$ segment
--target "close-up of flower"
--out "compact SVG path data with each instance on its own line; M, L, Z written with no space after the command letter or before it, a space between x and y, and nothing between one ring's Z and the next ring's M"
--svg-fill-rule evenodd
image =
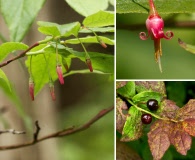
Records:
M160 56L162 56L161 39L162 38L169 40L174 36L172 35L174 35L172 31L167 31L165 34L163 30L164 26L164 22L162 18L159 15L154 5L153 0L149 0L149 4L150 8L149 15L146 21L146 27L148 31L148 35L147 36L145 32L140 32L140 39L143 40L147 40L149 36L150 37L154 40L155 58L156 62L159 64L159 68L162 73L162 69L160 60Z

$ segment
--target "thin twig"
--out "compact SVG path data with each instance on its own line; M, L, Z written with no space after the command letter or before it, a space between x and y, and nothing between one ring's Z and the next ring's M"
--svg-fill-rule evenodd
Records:
M41 128L40 128L37 120L35 123L36 127L36 131L35 131L33 140L32 141L20 144L5 146L0 146L0 150L7 150L19 148L30 146L40 142L47 139L54 138L62 137L77 133L81 131L83 131L87 129L97 121L114 109L114 107L113 106L106 109L102 110L86 123L81 126L77 128L73 127L67 128L62 130L48 135L41 138L38 138L38 134L39 134Z
M37 141L40 130L41 129L37 120L35 123L36 130L34 134L34 137L33 142L35 143Z
M23 131L17 131L14 129L10 129L2 131L0 129L0 134L6 133L17 134L25 134L27 132Z
M18 55L12 58L11 58L8 60L0 64L0 68L7 65L11 62L16 60L25 56L25 54L33 48L39 45L39 42L38 42L34 44L26 50L22 52Z

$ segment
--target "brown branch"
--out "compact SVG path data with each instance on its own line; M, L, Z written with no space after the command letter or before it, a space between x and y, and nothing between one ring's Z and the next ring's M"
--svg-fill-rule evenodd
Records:
M104 116L108 113L114 109L114 107L113 106L106 109L102 110L86 123L81 126L77 128L73 127L67 128L62 130L48 135L41 138L38 138L39 133L41 129L39 126L38 121L35 122L36 130L34 134L33 140L32 141L21 144L12 145L6 146L0 146L0 150L7 150L19 148L30 146L40 142L47 139L54 138L62 137L77 133L81 131L83 131L87 129L93 124Z
M0 68L7 65L13 61L14 61L25 56L25 54L33 48L39 45L39 42L37 42L34 44L26 50L22 52L18 55L12 58L11 58L8 60L0 64Z

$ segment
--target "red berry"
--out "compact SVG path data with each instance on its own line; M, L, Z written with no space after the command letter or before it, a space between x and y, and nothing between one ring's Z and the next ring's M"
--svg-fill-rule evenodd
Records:
M159 107L158 105L158 101L154 99L151 99L147 101L147 105L148 109L152 111L156 111Z
M142 122L142 123L146 124L150 124L152 121L152 116L149 114L142 114L141 118Z

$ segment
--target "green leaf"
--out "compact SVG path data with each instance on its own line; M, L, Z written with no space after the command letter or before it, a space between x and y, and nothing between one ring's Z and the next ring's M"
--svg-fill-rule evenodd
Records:
M99 1L93 0L84 0L86 1L80 0L65 0L72 8L80 14L86 17L99 11L99 10L103 10L107 9L108 5L108 0L97 0Z
M49 81L49 74L50 74L54 82L58 77L57 78L56 67L56 49L52 46L48 46L44 44L39 46L32 49L31 52L28 52L27 55L37 55L32 57L32 75L34 80L35 86L35 96ZM113 56L99 53L89 52L94 70L97 70L96 73L105 74L113 74L114 70L114 58ZM63 45L58 44L59 61L63 64L62 62L62 58L66 58L66 60L68 67L70 66L72 57L73 58L78 58L84 62L85 62L85 52L78 52L71 49L67 47L61 46ZM27 67L29 68L30 66L30 57L26 62ZM63 76L67 76L76 73L70 72L66 74ZM63 65L63 73L65 73L65 69ZM45 55L47 62L45 60L44 55ZM77 71L77 73L81 73L79 72Z
M132 101L140 107L145 109L148 110L147 106L146 105L147 101L150 99L155 99L159 102L157 103L160 104L162 99L162 95L158 92L148 91L145 91L141 92L135 95L132 99Z
M96 13L85 18L83 22L83 25L86 27L101 27L105 26L114 25L114 12L102 11L100 11Z
M10 94L12 90L11 87L10 83L6 76L4 72L0 69L0 84L1 90L2 88L4 92L8 94Z
M135 82L131 81L130 81L126 83L126 85L117 89L117 93L121 95L126 98L132 98L135 94Z
M13 102L14 106L15 106L18 113L22 118L23 119L25 124L28 129L31 129L32 125L30 118L27 116L24 110L20 100L18 96L17 97L17 93L13 90L11 85L9 81L4 72L0 69L0 89L4 91L3 92L9 99L9 100Z
M179 1L167 0L156 0L154 1L157 11L160 13L158 14L164 13L162 14L179 13L194 13L195 7L195 1L193 0L184 0L177 2ZM148 0L141 0L137 1L133 0L116 0L116 12L119 13L148 13L149 9L149 7Z
M28 49L28 46L22 43L16 42L5 42L7 43L3 43L0 47L0 62L5 59L7 55L14 51L19 50L24 50Z
M166 92L165 85L163 81L135 81L136 86L136 90L138 93L144 91L152 91L161 93L165 98L166 96Z
M37 22L37 23L39 26L38 30L42 33L46 35L55 36L53 37L59 36L63 36L67 37L71 35L77 36L80 29L80 23L78 22L74 22L66 24L60 25L56 23L40 21Z
M187 44L180 39L178 39L178 41L179 45L187 51L191 52L191 53L195 54L195 46L193 45Z
M30 27L32 23L36 17L39 11L42 7L45 1L46 0L13 0L1 0L0 2L0 6L3 17L5 21L8 26L10 34L10 37L11 41L21 41L24 37L25 33L27 32Z
M142 112L138 110L134 107L131 107L129 110L129 116L127 118L123 129L121 141L130 141L139 139L142 135L143 126L141 120L141 118Z
M94 27L93 28L87 27L90 29L83 28L78 32L81 33L93 33L89 30L93 30L95 32L99 32L103 33L110 32L114 32L115 28L114 30L114 27L106 27L102 28Z
M88 36L83 38L78 38L80 39L82 43L99 43L96 36ZM114 40L112 40L106 37L101 36L97 36L102 39L103 42L110 45L114 45ZM77 39L69 39L64 42L66 43L74 44L78 44L81 42Z
M114 0L109 0L110 4L114 6Z

